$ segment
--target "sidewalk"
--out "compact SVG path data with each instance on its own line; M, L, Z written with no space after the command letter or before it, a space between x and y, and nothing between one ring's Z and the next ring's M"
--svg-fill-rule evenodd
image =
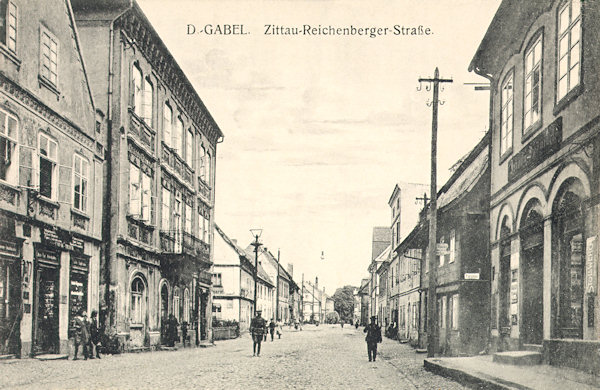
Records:
M569 368L545 365L521 366L502 364L493 362L491 354L482 356L453 358L429 358L424 360L425 369L440 375L453 378L461 383L473 385L478 388L491 389L553 389L566 390L575 389L579 390L600 389L600 377Z

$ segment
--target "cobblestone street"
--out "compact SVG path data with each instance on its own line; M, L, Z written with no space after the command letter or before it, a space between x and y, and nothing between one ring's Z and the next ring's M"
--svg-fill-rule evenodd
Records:
M257 389L463 389L464 387L452 381L425 371L423 367L424 355L416 354L411 347L386 339L380 345L380 355L375 363L368 363L362 328L331 326L306 326L303 331L290 331L285 328L282 339L263 343L261 358L252 357L252 343L250 337L246 335L239 339L219 342L213 348L194 348L172 351L106 356L100 360L76 361L57 360L45 362L29 359L7 361L0 363L0 388L36 389L145 388Z

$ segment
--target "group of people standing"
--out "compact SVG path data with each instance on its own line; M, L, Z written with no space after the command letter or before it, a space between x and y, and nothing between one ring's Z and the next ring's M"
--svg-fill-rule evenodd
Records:
M87 315L87 311L82 311L74 318L73 323L72 334L74 349L74 355L73 360L78 360L78 353L80 345L82 346L82 351L84 358L84 360L96 358L100 359L99 349L100 343L100 331L97 320L97 313L95 310L91 312L91 320Z
M274 319L271 319L268 325L265 319L261 317L262 311L257 309L256 316L252 320L250 326L250 330L253 340L253 356L260 357L261 346L262 340L266 341L269 333L271 337L271 341L273 342L275 333L277 333L279 339L282 336L281 325L278 325Z

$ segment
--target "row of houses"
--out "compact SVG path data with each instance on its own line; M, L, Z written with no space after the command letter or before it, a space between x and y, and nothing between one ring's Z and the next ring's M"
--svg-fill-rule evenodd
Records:
M286 324L292 324L301 322L312 323L323 322L327 314L334 311L333 299L325 293L325 288L319 289L317 276L315 282L305 281L303 274L300 285L295 281L293 264L289 263L286 268L281 264L279 249L276 256L262 244L251 243L245 248L239 246L237 240L229 237L219 226L215 225L214 256L212 291L213 295L212 316L214 320L226 322L235 321L243 332L248 330L254 314L254 303L256 298L256 309L261 310L263 318Z
M430 256L436 256L437 277L436 282L437 333L433 342L437 353L456 355L522 350L538 351L547 363L568 366L596 373L600 372L600 359L597 352L600 345L600 304L598 296L598 220L600 184L598 165L600 158L600 112L597 103L600 92L600 83L597 73L600 51L598 43L600 4L575 0L549 0L545 1L503 0L468 68L490 81L489 132L458 165L451 177L438 192L436 253L428 253L429 212L426 207L408 235L393 236L395 225L386 228L390 245L373 257L369 267L371 277L363 281L359 291L362 321L369 315L377 315L382 324L397 323L400 337L422 347L428 343L427 317ZM393 211L395 192L389 202ZM404 197L401 185L397 192Z
M122 350L153 348L165 342L166 319L172 314L180 323L187 322L192 344L211 339L210 321L216 150L223 134L189 81L136 2L129 0L92 2L84 0L0 0L0 355L69 354L69 337L74 317L79 313L97 311L106 344Z

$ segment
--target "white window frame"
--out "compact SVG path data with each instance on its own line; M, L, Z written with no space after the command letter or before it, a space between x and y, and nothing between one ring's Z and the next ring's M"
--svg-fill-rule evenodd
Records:
M514 119L514 73L512 70L509 75L507 75L501 89L501 114L500 137L500 156L503 156L512 149L513 141Z
M142 71L138 64L134 63L132 67L132 100L133 110L137 117L141 118L143 111L143 86L144 80Z
M17 53L17 42L18 20L18 8L13 1L8 0L6 5L6 9L5 14L3 17L6 27L5 35L3 38L3 42L0 43L8 49L8 51L16 55Z
M181 300L180 289L179 287L175 287L173 291L173 313L178 322L179 322L180 318Z
M154 85L148 76L144 78L143 87L143 94L142 103L143 107L142 112L142 118L147 125L152 128L153 126L154 99Z
M185 207L185 214L184 219L185 217L184 226L184 231L189 234L192 235L192 213L193 207L189 205L186 203L184 209Z
M73 159L73 208L82 212L87 212L88 207L89 179L90 164L88 159L78 154L74 154ZM79 207L75 204L79 200ZM76 170L79 164L79 172ZM80 190L76 191L79 185Z
M543 58L543 33L539 33L536 37L532 44L528 48L525 53L525 68L523 106L524 113L523 122L523 133L525 133L541 120L543 72L542 66ZM535 90L533 88L536 75L537 75L537 86ZM534 105L533 100L537 92L537 104Z
M455 230L451 230L450 234L449 243L449 259L448 263L453 263L455 260L456 252L456 234Z
M208 185L212 184L211 183L211 164L212 166L211 154L209 150L207 150L206 155L206 165L205 163L206 171L205 180Z
M452 315L450 319L451 323L451 329L456 330L458 330L459 326L459 294L453 294L451 300L452 302L452 306L451 311Z
M194 138L194 134L191 128L187 130L186 143L186 148L185 159L188 165L193 168L193 152Z
M19 149L18 145L19 127L19 121L17 117L4 110L0 109L0 114L4 117L2 122L0 124L0 137L5 139L6 145L7 145L5 149L0 151L4 155L0 156L5 162L10 157L10 163L9 167L7 170L5 179L0 179L0 182L4 182L13 185L18 185L19 177ZM14 124L14 134L8 134L8 129L9 131L11 120ZM6 155L10 147L11 156Z
M130 291L131 295L130 319L131 323L138 325L143 324L145 311L145 296L146 286L144 282L141 277L137 276L132 280L130 287ZM134 285L141 286L141 291L134 291Z
M173 110L169 104L166 101L163 106L163 142L169 147L171 147L172 141L172 127Z
M172 147L179 155L181 158L183 155L183 132L184 126L182 118L180 116L176 116L175 125L173 130L173 145Z
M138 217L140 216L141 194L142 190L141 189L140 168L131 162L129 164L129 214Z
M163 186L162 189L162 194L161 223L161 229L167 231L171 229L170 222L170 216L171 210L170 212L171 207L170 205L171 191Z
M183 303L184 301L183 314L183 321L187 322L189 325L190 321L190 308L191 302L190 297L190 293L188 288L185 288L184 290Z
M45 27L41 25L40 30L40 76L52 86L57 87L59 82L58 71L58 62L60 46L57 37ZM47 54L46 52L45 47L49 48ZM45 41L47 37L48 42L46 45ZM56 51L53 53L53 48Z
M145 222L152 222L151 220L152 198L153 200L152 191L152 177L144 172L143 170L140 170L141 178L141 200L140 205L141 207L140 212L141 220Z
M582 58L581 41L581 2L578 0L569 0L559 8L557 26L557 83L556 100L558 103L562 99L581 82L581 62ZM567 19L563 20L565 14Z
M39 132L38 139L38 157L37 161L39 174L38 183L40 194L42 197L52 200L56 200L58 195L58 159L57 155L58 145L57 141L46 134L42 132ZM43 175L41 171L41 159L47 160L51 165L51 180L50 184L51 188L51 193L49 198L41 193L41 182ZM41 149L43 139L48 148L48 155L43 155ZM54 144L54 154L52 151L51 144Z

